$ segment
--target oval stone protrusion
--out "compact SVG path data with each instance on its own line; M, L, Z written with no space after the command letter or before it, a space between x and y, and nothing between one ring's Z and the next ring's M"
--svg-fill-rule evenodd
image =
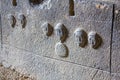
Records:
M94 48L97 46L97 33L95 32L90 32L88 35L88 41L91 47Z
M68 34L67 35L67 30L63 24L62 23L58 23L55 27L55 33L56 35L62 42L65 41L66 38Z
M23 29L24 28L25 28L27 21L25 16L23 15L25 14L20 14L19 13L18 18L20 21Z
M87 39L86 38L86 33L83 29L79 28L77 28L74 32L75 44L76 42L79 46L84 47L86 43Z
M68 53L68 49L67 49L66 45L60 42L58 42L55 46L55 52L58 56L63 57L67 57Z
M13 27L14 29L16 22L16 20L14 16L10 14L8 16L8 21L9 25Z
M88 41L91 47L95 49L99 48L100 47L102 43L102 39L99 34L98 34L95 32L91 31L88 35Z
M41 27L44 35L49 36L53 33L53 29L51 25L47 22L46 22L44 23L43 23Z

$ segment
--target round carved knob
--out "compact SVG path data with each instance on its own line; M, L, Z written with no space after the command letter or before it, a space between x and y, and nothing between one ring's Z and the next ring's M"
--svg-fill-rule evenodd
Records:
M47 22L45 22L41 27L44 35L49 36L52 34L53 30L52 26Z
M20 21L22 25L22 28L25 28L26 24L27 21L25 16L23 14L19 14L18 17L18 18Z
M78 28L74 31L74 35L75 41L79 46L84 47L86 43L87 39L86 41L86 33L83 29L79 28Z
M67 35L67 30L63 24L62 23L58 23L55 27L55 33L58 38L62 41L64 41L66 39Z
M9 25L13 27L14 29L16 22L16 20L14 16L10 14L8 16L8 21Z
M88 41L91 47L94 48L97 46L97 33L95 32L90 32L88 35Z
M67 57L68 53L68 51L66 45L60 42L58 42L55 46L55 52L58 56L63 57Z

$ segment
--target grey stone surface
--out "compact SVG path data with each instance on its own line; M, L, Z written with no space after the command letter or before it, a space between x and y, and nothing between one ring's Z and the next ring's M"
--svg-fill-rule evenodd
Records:
M111 68L112 66L112 72L115 73L120 73L120 6L119 5L115 5L115 19L113 28L113 32L112 45L112 56L111 60L112 58L112 63Z
M88 1L88 2L84 0L85 1L75 0L75 16L78 17L82 17L82 19L84 19L88 21L88 20L92 21L90 20L101 21L111 21L112 17L111 12L112 14L112 7L113 7L112 3L108 3L97 1Z
M74 11L74 15L70 15L69 10L70 12L69 6L73 4L69 4L69 0L43 0L43 2L36 5L30 5L30 4L29 0L17 0L17 6L13 6L12 1L8 0L1 0L0 3L2 2L2 8L0 8L0 14L2 14L2 24L0 27L0 45L1 47L2 45L1 39L5 45L6 44L8 45L3 46L3 52L0 47L0 63L2 62L3 65L8 68L9 67L14 68L20 72L22 73L26 73L36 77L36 78L44 80L111 80L120 80L120 50L119 52L120 46L120 32L119 28L120 24L120 4L119 0L74 0L74 8L75 9L70 11ZM68 31L68 36L66 37L66 41L64 41L64 43L68 49L68 57L62 57L62 58L55 54L55 44L59 42L59 38L56 37L55 32L50 36L46 37L43 32L41 27L44 22L48 22L51 26L53 29L59 23L63 23L65 27ZM90 44L86 44L86 46L82 48L77 45L76 44L74 38L74 32L77 28L81 28L88 34L90 33L89 32L93 31L97 32L102 39L102 44L96 49L90 48ZM10 14L14 15L15 18L17 22L16 23L15 27L13 28L9 25L8 16ZM25 28L22 28L22 25L19 19L19 14L24 14L26 18L27 22ZM115 18L114 23L113 30L112 32L113 8L113 4L115 4L115 8L114 10L115 14ZM105 71L110 71L110 66L111 68L112 75L110 78L110 73ZM113 31L112 43L112 46L111 43L111 35ZM110 58L111 60L111 65L110 62ZM106 2L101 2L104 1ZM14 47L9 47L12 46ZM112 49L111 51L109 50Z
M1 15L1 0L0 2L0 55L1 53L1 52L2 44L1 46L2 40L2 28ZM1 55L0 56L0 63L1 61Z
M110 59L110 49L111 33L112 21L112 17L113 5L111 4L105 3L101 4L101 2L88 2L75 0L75 15L73 16L69 16L69 1L67 0L52 0L51 3L51 7L43 8L35 6L36 7L31 7L27 1L26 0L23 4L21 0L19 1L22 3L19 3L21 9L17 9L19 8L17 6L15 9L10 7L11 5L7 2L10 2L6 0L2 0L3 2L3 12L2 18L4 26L3 24L2 28L3 26L2 34L3 32L3 42L4 44L8 44L12 46L33 52L38 55L47 56L45 57L53 58L66 61L71 62L78 64L107 71L111 70L110 69L110 63L109 65ZM55 53L55 44L60 41L54 34L52 36L48 37L44 36L41 26L46 20L54 28L57 23L63 23L68 31L68 36L65 42L64 43L68 48L69 54L68 52L68 57L64 58L62 58L58 57ZM93 49L88 45L87 45L83 48L76 46L74 39L73 33L77 27L83 28L88 34L91 30L97 32L102 39L102 45L97 49ZM12 27L8 25L8 21L6 17L9 13L15 15L17 21L15 28L12 28ZM25 28L24 29L22 28L20 23L17 19L18 13L21 12L25 15L27 20L27 24ZM4 6L7 4L9 4L7 8L5 7ZM101 6L100 8L98 7Z
M111 80L120 80L120 74L118 73L113 73L111 77Z
M111 72L113 73L112 76L112 80L120 80L120 49L119 51L120 47L120 0L101 0L104 1L110 2L114 3L114 17L115 15L114 19L113 32L112 43L111 58ZM100 0L93 0L96 1L102 1Z
M38 80L110 80L110 73L108 72L96 69L87 67L85 67L75 64L62 61L57 60L44 57L31 53L27 51L21 50L14 47L11 47L7 45L4 45L3 49L3 53L6 53L1 56L4 57L5 61L4 59L4 65L5 63L10 65L11 69L15 69L19 72L23 73L24 74L29 74L34 77Z
M2 35L2 27L1 16L1 0L0 2L0 47L1 47L1 43ZM0 49L1 49L1 48L0 48Z
M0 16L0 47L1 49L2 37L2 26L1 17L1 13Z

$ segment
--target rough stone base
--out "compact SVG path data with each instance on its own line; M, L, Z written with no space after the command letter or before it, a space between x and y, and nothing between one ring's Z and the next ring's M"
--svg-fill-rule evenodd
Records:
M31 78L27 75L24 75L14 70L9 69L11 68L6 68L1 65L0 66L0 80L37 80L33 78Z

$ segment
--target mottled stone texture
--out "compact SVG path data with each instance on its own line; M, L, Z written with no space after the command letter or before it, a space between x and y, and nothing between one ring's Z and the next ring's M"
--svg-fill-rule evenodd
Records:
M37 80L33 78L31 78L27 75L20 74L20 73L14 70L12 70L8 68L6 68L1 65L0 66L0 80Z
M118 0L76 0L73 1L75 2L70 4L69 0L42 0L38 4L34 3L34 4L30 3L29 0L16 0L18 5L14 6L13 7L12 0L1 0L0 3L2 2L2 8L0 8L1 21L0 22L0 61L5 67L17 70L19 72L25 74L29 74L33 77L34 77L38 80L120 80L120 50L119 52L120 46L120 10L120 4ZM62 23L67 30L67 35L66 40L62 42L67 48L68 49L68 53L67 57L59 57L55 52L55 47L56 43L60 42L59 38L55 35L55 31L53 31L53 34L49 36L45 36L45 35L42 30L41 26L42 26L44 22L48 22L53 29L55 28L55 27L58 23ZM96 32L98 34L102 41L101 40L101 45L96 49L91 48L89 43L85 43L87 44L83 47L78 46L75 42L74 35L74 31L78 28L82 28L85 32L87 36L92 31ZM14 28L9 24L8 15L11 15L10 14L14 16L16 21L16 23ZM23 13L26 19L26 23L25 27L22 27L21 20L20 22L19 15ZM74 10L69 10L73 8L73 3L74 5ZM71 5L72 7L69 6Z

